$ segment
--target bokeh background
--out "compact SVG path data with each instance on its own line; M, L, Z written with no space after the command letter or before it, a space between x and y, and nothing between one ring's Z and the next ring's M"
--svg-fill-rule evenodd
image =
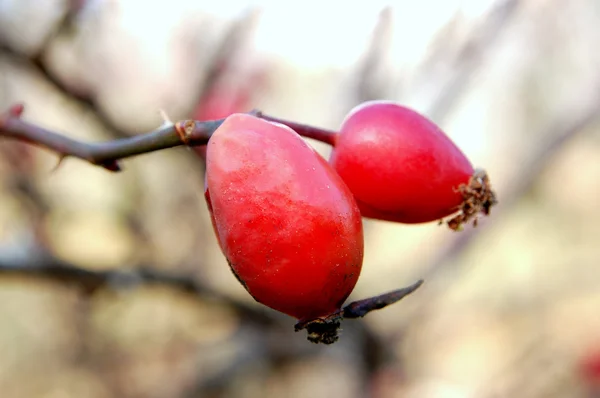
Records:
M178 148L127 159L122 173L113 173L70 158L57 167L55 154L21 143L0 139L0 398L210 397L409 397L413 398L512 397L600 397L600 3L596 0L436 0L383 2L285 1L0 0L0 109L21 101L26 104L25 119L85 141L103 141L150 131L162 124L161 109L173 120L185 118L211 119L257 108L273 115L336 130L351 107L370 99L393 99L419 110L437 122L476 165L489 171L501 203L478 227L456 233L434 224L410 226L365 219L366 255L361 278L351 298L358 299L401 287L425 277L425 286L400 303L358 321L346 321L341 341L331 346L316 346L293 329L294 320L253 302L231 274L214 238L203 197L203 166L193 149ZM313 143L326 156L329 148Z

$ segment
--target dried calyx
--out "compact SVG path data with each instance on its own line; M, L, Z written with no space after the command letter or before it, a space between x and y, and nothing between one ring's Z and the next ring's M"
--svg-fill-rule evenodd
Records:
M391 292L361 300L350 303L338 311L328 316L306 321L298 322L295 326L295 331L307 330L307 339L314 343L330 344L334 343L338 340L342 319L353 319L360 318L372 311L383 308L399 301L416 290L423 284L424 280L419 280L411 285Z
M458 189L464 199L459 208L459 213L447 221L447 224L450 229L457 231L462 229L462 226L472 220L473 226L477 226L479 214L482 214L486 216L490 214L491 207L497 204L497 198L495 193L492 189L490 181L486 171L482 169L476 169L468 184L461 185Z

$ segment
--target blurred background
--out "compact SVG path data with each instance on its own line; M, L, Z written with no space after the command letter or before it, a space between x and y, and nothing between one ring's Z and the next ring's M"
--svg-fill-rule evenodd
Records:
M294 320L255 303L233 277L215 241L203 198L203 166L193 149L178 148L127 159L122 173L112 173L76 159L68 159L56 169L57 157L50 152L10 140L0 140L0 397L104 398L109 397L434 397L600 397L600 113L600 3L596 0L449 0L344 2L340 1L278 2L274 1L0 0L0 110L20 101L26 104L25 119L85 141L104 141L151 131L162 123L161 109L172 119L214 119L256 108L275 116L336 130L351 107L370 99L393 99L419 110L437 122L477 166L488 170L501 203L477 228L455 233L434 223L410 226L365 219L366 251L362 276L350 299L360 299L426 279L424 287L400 303L356 321L346 321L339 343L317 347L293 330ZM328 147L312 142L326 156Z

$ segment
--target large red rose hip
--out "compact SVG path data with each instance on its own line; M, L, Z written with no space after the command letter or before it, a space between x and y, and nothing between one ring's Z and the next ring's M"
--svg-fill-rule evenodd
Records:
M250 115L234 114L226 119L211 137L207 146L206 195L219 243L234 273L250 294L259 302L304 322L327 316L337 312L354 287L361 271L363 256L363 236L360 212L348 188L327 162L308 145L301 137L288 127L265 121Z
M482 211L487 212L495 200L491 191L481 185L487 184L487 177L483 174L476 174L470 162L455 144L432 122L415 111L395 103L383 101L373 101L362 104L351 111L344 121L335 142L330 162L346 183L354 195L363 216L405 223L419 223L439 220L460 210L467 212ZM481 196L482 201L465 203L471 193ZM456 220L461 223L473 214L468 214Z

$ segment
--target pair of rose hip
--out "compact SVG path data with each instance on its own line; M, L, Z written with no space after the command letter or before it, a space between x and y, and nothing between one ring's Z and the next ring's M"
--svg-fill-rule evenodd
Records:
M420 283L396 292L342 306L357 282L363 262L363 234L361 216L404 223L421 223L441 220L444 216L455 215L447 224L456 229L479 212L488 213L495 200L485 173L474 170L467 158L436 125L423 116L398 104L378 101L363 104L351 111L333 140L333 152L329 162L315 152L303 138L289 127L247 114L235 114L228 117L208 141L206 157L206 197L218 241L234 274L254 299L267 306L298 319L296 330L307 329L310 341L330 344L336 341L341 319L362 316L371 310L380 308L415 290Z

